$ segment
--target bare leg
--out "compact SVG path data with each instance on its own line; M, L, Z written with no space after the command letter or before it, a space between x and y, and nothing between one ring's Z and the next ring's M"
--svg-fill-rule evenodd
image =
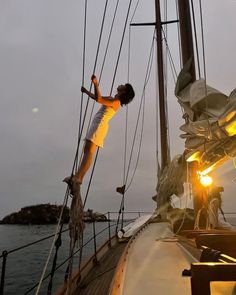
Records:
M92 142L88 140L86 140L84 148L84 152L82 160L79 168L75 175L75 176L79 183L83 183L83 179L86 173L90 167L92 163L94 154L97 148L97 146Z

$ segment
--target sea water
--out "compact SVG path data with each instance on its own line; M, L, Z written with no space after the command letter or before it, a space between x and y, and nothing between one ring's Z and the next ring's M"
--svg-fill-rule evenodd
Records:
M4 290L4 294L8 295L35 294L35 289L27 294L27 292L31 287L38 283L52 243L53 237L42 242L9 254L7 258L5 283ZM9 251L21 246L35 241L55 233L56 225L31 225L27 226L21 225L0 225L0 254L4 250ZM62 245L59 250L58 254L57 265L58 265L67 259L69 255L69 233L65 232L62 236ZM97 233L104 230L96 239L97 249L108 239L108 222L97 222L95 225ZM68 263L65 263L60 269L56 271L53 281L53 291L54 291L63 284L65 273ZM83 250L82 260L85 261L94 254L94 244L93 239ZM93 223L86 223L84 234L84 243L93 237ZM39 294L43 295L47 294L47 287L49 280L47 279L43 284ZM49 264L46 274L48 274L51 270L53 257L55 252L53 251L52 257ZM74 267L78 266L79 260L79 252L74 258ZM111 222L112 226L111 230L113 234L115 230L115 222Z

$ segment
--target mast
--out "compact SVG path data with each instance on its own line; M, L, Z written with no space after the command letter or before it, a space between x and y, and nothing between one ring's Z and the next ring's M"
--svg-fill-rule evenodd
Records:
M155 0L155 6L156 22L155 24L157 39L156 38L157 44L157 62L158 77L159 99L159 104L160 124L161 146L161 172L166 167L169 161L168 156L169 155L168 150L167 125L167 118L165 104L164 78L163 65L163 57L162 34L162 26L160 8L160 0Z
M192 33L191 16L190 9L189 0L178 0L179 19L180 29L181 43L182 55L183 65L192 57L192 62L190 71L192 78L192 82L196 81L196 76L194 56L193 41ZM197 214L202 206L202 199L201 197L203 192L200 183L199 178L197 173L199 169L199 165L197 161L193 161L195 162L191 162L189 167L191 172L190 180L192 184L193 198L193 204L195 216L196 219Z
M178 0L179 18L180 29L181 43L182 54L183 66L191 57L192 59L191 72L192 77L192 81L195 81L196 79L195 65L194 58L193 40L192 33L191 16L190 9L189 0Z

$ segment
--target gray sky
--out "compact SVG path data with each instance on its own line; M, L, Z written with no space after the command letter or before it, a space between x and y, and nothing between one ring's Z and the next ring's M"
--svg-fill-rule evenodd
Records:
M65 193L65 185L60 181L70 173L75 151L79 109L82 65L83 0L12 0L0 2L0 133L1 137L0 168L0 189L1 203L0 218L24 206L47 202L61 204ZM235 51L236 41L233 35L236 28L235 14L236 8L236 1L204 0L204 21L208 84L228 94L236 85L235 79L236 75ZM89 197L87 207L103 212L118 209L120 197L115 191L115 186L122 185L124 144L125 109L122 109L112 121L104 149L101 151ZM147 88L144 135L140 160L135 179L131 188L127 193L126 210L151 210L155 207L150 197L155 194L156 179L155 80L153 75ZM129 150L140 100L151 42L153 28L132 28L130 81L136 90L135 101L129 106ZM105 1L88 0L88 26L86 56L86 71L85 86L89 87L102 14ZM109 94L115 64L128 1L122 0L101 82L102 94ZM179 137L180 132L178 128L182 123L180 108L173 94L173 79L169 73L169 107L171 150L172 156L183 151L184 143ZM236 175L232 161L216 175L217 183L225 184L224 205L226 211L232 210L235 204L234 193L236 183L231 181ZM154 21L154 0L141 0L134 19L135 22ZM126 38L115 85L127 82L127 49L128 33ZM109 1L108 11L97 70L99 74L105 45L115 1ZM175 24L169 27L170 47L178 69L178 48ZM168 19L174 19L175 6L174 1L169 0L170 11ZM32 108L38 108L39 112L33 113ZM89 177L87 176L84 183L85 188ZM131 10L133 12L135 1Z

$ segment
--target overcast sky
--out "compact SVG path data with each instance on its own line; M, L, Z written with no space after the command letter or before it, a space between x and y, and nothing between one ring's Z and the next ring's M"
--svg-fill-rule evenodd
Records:
M0 195L1 199L0 218L24 206L47 202L61 204L65 193L65 185L60 181L66 176L70 174L76 146L80 99L81 99L83 19L84 0L13 0L0 2L0 130L1 139L0 162ZM209 0L203 2L204 26L207 72L207 83L228 95L236 85L236 64L235 55L236 41L234 34L236 27L235 13L236 9L236 1ZM122 185L123 171L125 108L123 108L111 122L108 136L100 153L88 200L87 207L103 212L110 210L118 210L120 197L115 191L116 186ZM126 210L151 210L156 206L150 198L155 194L156 178L156 124L155 119L156 109L155 66L146 91L145 125L140 160L134 181L126 196ZM129 108L129 151L143 87L145 74L152 38L153 28L134 27L131 36L131 57L130 80L136 91L136 98ZM89 88L100 26L105 0L88 0L88 26L86 52L86 63L85 86ZM109 94L126 12L129 0L121 0L102 79L100 84L103 95ZM173 94L173 79L169 72L169 106L171 154L183 153L184 143L179 137L179 126L183 123L180 108ZM217 184L225 184L224 203L225 211L233 210L236 206L234 193L236 182L232 182L236 174L232 161L216 175ZM140 0L133 22L154 22L154 0ZM108 2L108 10L96 74L99 74L105 46L116 0ZM127 58L128 30L118 70L115 86L127 82ZM177 30L175 25L169 25L170 48L179 71ZM175 0L169 0L169 19L175 19ZM88 180L87 175L82 190L83 196ZM131 10L133 12L136 1L134 1ZM138 143L134 153L136 157ZM196 0L196 12L198 17Z

